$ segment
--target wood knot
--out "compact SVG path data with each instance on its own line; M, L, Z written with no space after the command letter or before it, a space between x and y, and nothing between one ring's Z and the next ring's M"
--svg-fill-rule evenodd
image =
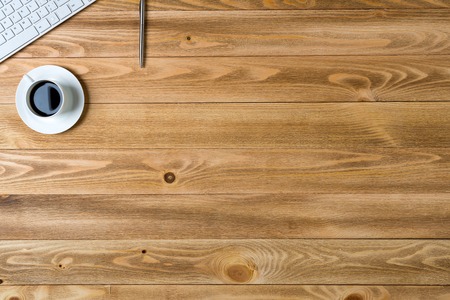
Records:
M359 101L376 101L377 99L376 95L374 95L372 88L372 84L371 80L367 77L356 74L336 73L338 74L331 74L328 78L331 83L339 85L345 88L355 95L356 99Z
M387 299L391 299L389 293L387 293L387 291L380 290L376 290L369 288L364 288L362 287L360 288L348 290L345 294L340 297L340 299L345 300L369 300L378 299L379 297L374 297L375 294L384 296L386 297L381 297L380 298Z
M244 247L233 246L229 246L216 251L209 258L197 266L200 268L204 268L206 273L211 273L216 275L219 280L225 283L232 284L255 283L259 278L258 268L253 259L255 254L250 250Z
M229 278L233 281L239 283L247 283L251 281L253 279L255 270L246 265L236 264L238 265L232 265L227 268L226 273Z
M343 299L346 300L364 300L364 297L362 295L358 294L351 294L347 296Z
M16 296L12 296L7 299L9 300L20 300L22 299Z
M164 176L164 178L165 182L170 184L174 182L176 178L175 174L171 172L167 172Z
M62 270L68 269L73 262L73 258L69 257L65 257L67 258L64 258L59 262L58 267Z

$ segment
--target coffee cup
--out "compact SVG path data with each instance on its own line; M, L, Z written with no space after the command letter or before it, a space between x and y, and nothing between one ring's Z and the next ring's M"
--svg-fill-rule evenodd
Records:
M67 106L67 93L64 87L56 81L52 79L35 80L26 74L25 77L30 83L27 89L26 96L26 101L29 111L39 118L52 118L62 113Z

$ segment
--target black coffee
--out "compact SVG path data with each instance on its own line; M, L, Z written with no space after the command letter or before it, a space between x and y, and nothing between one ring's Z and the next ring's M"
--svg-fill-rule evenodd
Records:
M30 105L33 111L38 115L44 117L48 117L53 115L57 113L61 107L63 98L62 93L59 87L55 83L48 81L42 81L32 88L30 95Z

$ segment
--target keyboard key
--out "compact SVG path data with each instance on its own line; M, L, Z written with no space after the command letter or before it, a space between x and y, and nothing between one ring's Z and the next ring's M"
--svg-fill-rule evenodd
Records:
M70 0L68 4L70 9L72 10L70 11L75 11L82 7L85 4L80 0Z
M16 24L12 26L11 29L15 35L16 35L23 31L23 29L20 24Z
M66 17L71 14L71 12L67 5L65 5L61 7L55 11L55 12L60 19L64 19Z
M46 19L42 19L42 20L35 24L36 29L40 32L38 33L40 33L48 29L49 27L50 29L50 24Z
M33 13L27 18L33 23L35 23L41 19L37 13Z
M0 45L1 45L6 42L6 40L1 34L0 36Z
M13 0L1 0L2 4L5 5L11 2Z
M55 0L55 3L59 6L60 6L68 2L70 0Z
M55 4L56 3L52 1L50 2L45 6L50 12L55 10L59 7Z
M30 14L30 10L28 8L24 6L25 7L20 8L18 11L18 12L21 16L22 18L28 16Z
M49 12L48 11L45 7L42 7L38 9L37 12L40 17L41 18L42 18L48 15Z
M11 5L7 5L1 10L7 15L9 15L13 13L14 11L13 7Z
M16 12L14 13L9 16L12 22L14 23L18 23L22 18L19 13Z
M28 7L31 12L32 12L38 9L39 8L38 4L34 1L32 1L28 4L27 5L27 9Z
M1 21L0 22L3 26L6 29L13 25L13 23L8 17L6 18Z
M46 4L47 2L47 0L36 0L39 6L42 6Z
M21 6L22 8L22 4L21 2L16 0L16 1L11 2L11 6L12 6L14 10L18 10Z
M1 55L7 55L14 52L15 51L19 48L23 46L24 42L25 41L29 41L38 36L38 33L34 27L30 27L30 28L24 31L18 35L13 39L8 41L1 46Z
M9 40L16 35L12 32L12 30L10 29L5 30L2 34L5 39Z
M1 10L0 11L0 20L4 19L6 17L5 13Z
M18 23L25 29L28 28L30 25L31 27L31 23L29 19L27 18L23 19Z
M58 23L59 20L55 13L51 13L47 18L47 19L51 25L53 25L57 23Z

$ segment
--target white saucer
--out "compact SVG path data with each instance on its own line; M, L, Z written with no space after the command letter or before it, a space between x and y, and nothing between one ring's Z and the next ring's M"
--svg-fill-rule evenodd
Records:
M39 117L32 113L28 107L27 102L27 90L32 84L27 78L23 78L18 86L16 94L16 107L20 117L28 127L38 132L45 134L55 134L63 132L73 127L80 118L83 111L85 102L83 89L77 78L69 71L61 67L52 65L45 65L32 70L23 77L28 76L36 81L43 80L56 81L65 87L65 91L67 91L67 110L48 118Z

